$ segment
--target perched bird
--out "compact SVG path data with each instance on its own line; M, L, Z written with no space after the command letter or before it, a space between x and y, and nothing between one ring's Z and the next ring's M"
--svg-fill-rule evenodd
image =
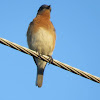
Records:
M42 5L39 9L36 16L30 24L28 28L27 35L27 40L29 48L43 55L51 56L53 52L55 45L56 36L55 29L51 21L50 22L50 18L51 6L49 5ZM38 59L35 57L33 57L34 60L37 66L37 76L36 85L39 87L43 86L42 85L43 79L43 75L46 64L46 62L42 60Z

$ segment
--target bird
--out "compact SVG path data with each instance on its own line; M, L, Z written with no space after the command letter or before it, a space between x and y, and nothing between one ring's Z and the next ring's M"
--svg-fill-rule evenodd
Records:
M35 18L33 20L29 25L27 32L27 39L28 45L30 49L35 51L39 53L40 54L50 56L52 57L53 51L55 47L56 38L56 34L55 29L51 21L50 21L51 5L47 5L45 4L41 6L40 7L37 12L37 14ZM37 58L33 56L34 61L37 67L37 71L36 86L41 87L43 82L43 78L44 70L46 66L47 62L44 61Z

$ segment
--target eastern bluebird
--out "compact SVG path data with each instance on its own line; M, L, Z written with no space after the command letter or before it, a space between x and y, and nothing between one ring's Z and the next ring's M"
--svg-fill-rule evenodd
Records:
M29 48L43 55L47 55L51 56L53 52L55 45L56 36L55 29L51 21L50 20L50 15L51 9L50 5L42 5L39 9L37 13L37 15L30 24L28 28L27 35L27 40ZM33 56L33 58L37 66L37 75L36 86L41 87L42 85L43 79L43 75L45 67L47 63L44 61L37 58Z

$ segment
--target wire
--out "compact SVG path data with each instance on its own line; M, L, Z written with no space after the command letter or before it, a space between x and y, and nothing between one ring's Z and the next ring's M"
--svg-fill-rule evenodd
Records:
M2 38L0 38L0 43L4 44L5 45L20 51L29 55L37 57L38 59L42 59L42 60L54 65L69 71L76 74L91 80L95 82L100 83L100 77L95 76L88 73L80 70L69 65L63 63L54 59L51 61L50 57L46 56L47 55L42 55L37 52L34 51L24 47L14 43Z

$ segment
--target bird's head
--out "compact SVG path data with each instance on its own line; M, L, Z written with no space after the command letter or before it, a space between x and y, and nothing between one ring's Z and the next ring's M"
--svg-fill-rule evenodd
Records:
M37 13L37 15L43 15L48 16L46 15L50 16L51 8L51 6L49 5L42 5L39 9Z

